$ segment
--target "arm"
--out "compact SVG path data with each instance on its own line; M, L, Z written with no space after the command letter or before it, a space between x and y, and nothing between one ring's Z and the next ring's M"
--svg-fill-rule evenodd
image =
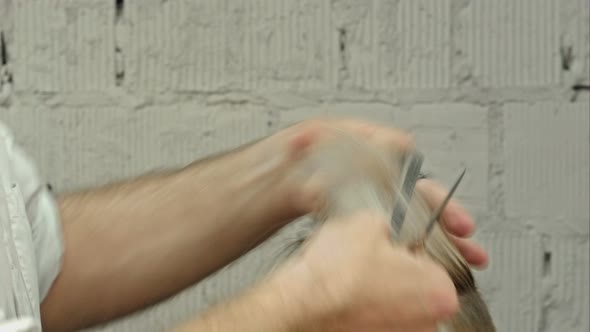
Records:
M173 332L278 332L311 331L304 328L307 321L313 321L314 317L309 306L302 306L302 302L294 301L294 296L302 293L303 289L296 292L286 286L297 286L296 282L280 286L276 281L269 281L265 284L261 284L229 302L220 304L206 312L200 317L188 322L173 330Z
M349 217L336 219L324 224L310 240L300 255L294 256L266 279L240 297L211 309L201 316L177 328L174 332L253 332L400 331L434 331L435 326L451 317L457 309L458 301L452 281L442 268L424 256L411 254L403 248L392 245L390 232L385 231L388 220L373 213L362 212ZM336 255L333 248L338 248Z
M65 248L62 270L41 306L44 329L48 331L64 331L77 329L109 320L145 307L170 296L202 279L261 242L289 221L313 209L317 192L312 188L305 189L291 180L304 147L318 141L324 126L337 127L364 136L378 144L392 146L407 144L408 137L397 131L352 120L315 120L306 125L293 126L266 139L224 155L202 161L178 171L148 176L86 192L63 195L59 202ZM442 216L455 222L449 230L461 237L470 232L473 225L464 212L450 202ZM266 301L267 295L251 295L231 304L228 312L240 312L246 315L250 302ZM465 241L462 252L476 252L474 245ZM256 331L265 331L257 325Z
M170 296L202 279L261 242L297 214L290 200L290 185L283 174L288 171L289 161L279 152L286 151L278 139L268 139L242 149L196 163L179 171L148 176L90 191L61 196L59 202L65 245L63 268L42 305L42 320L46 331L77 329L111 319L142 308Z

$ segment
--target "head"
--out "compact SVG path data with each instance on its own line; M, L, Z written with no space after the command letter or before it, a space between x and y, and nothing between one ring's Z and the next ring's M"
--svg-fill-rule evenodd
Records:
M335 217L349 214L359 210L371 209L384 215L386 220L390 220L395 204L403 204L406 208L406 216L402 228L397 232L392 226L392 240L400 244L414 243L423 233L431 216L432 212L418 191L407 196L403 194L400 187L403 182L402 171L405 157L401 151L387 151L368 144L346 133L334 132L333 137L311 148L308 152L301 179L305 181L314 178L322 179L322 184L327 190L327 195L312 217L316 226L339 219ZM446 269L454 283L458 294L460 309L451 321L440 327L440 331L459 332L494 332L495 328L488 309L478 289L470 267L450 240L443 228L436 224L425 244L425 252ZM294 244L295 250L310 234L311 230L306 233L300 233Z

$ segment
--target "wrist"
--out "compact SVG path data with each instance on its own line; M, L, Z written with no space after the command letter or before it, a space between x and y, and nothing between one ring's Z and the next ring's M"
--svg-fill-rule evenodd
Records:
M277 303L284 303L290 314L287 321L292 331L305 331L309 332L324 331L323 327L333 325L335 317L339 317L343 312L338 304L338 300L331 297L328 293L327 285L312 271L306 261L301 257L297 257L287 262L282 266L271 276L270 289L273 289L276 297Z
M278 226L302 215L303 213L292 198L297 195L298 188L293 176L296 161L289 156L288 137L281 132L218 157L196 163L186 169L197 190L202 190L204 184L215 200L212 204L223 202L223 213L230 213L242 220L246 218L254 218L259 222L273 226Z
M311 331L307 322L313 318L306 314L306 306L299 302L294 284L287 284L276 278L264 281L240 296L226 303L222 303L206 312L193 321L188 322L177 328L174 332L195 331L216 331L269 332L288 332Z
M312 289L312 284L307 276L296 270L298 266L287 270L281 271L271 277L269 281L261 286L265 289L260 293L265 293L268 312L275 314L285 331L293 332L300 331L313 331L318 328L323 317L323 311L316 293L314 297Z

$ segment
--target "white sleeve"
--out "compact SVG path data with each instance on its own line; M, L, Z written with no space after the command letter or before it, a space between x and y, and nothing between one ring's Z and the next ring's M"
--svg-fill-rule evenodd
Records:
M27 318L8 320L5 319L4 314L0 308L0 332L41 332L39 325L35 321L35 320L31 318Z
M57 203L46 183L41 180L34 163L17 144L9 141L8 148L9 159L12 165L14 176L20 187L26 207L26 212L31 226L33 243L35 249L36 265L38 277L40 303L45 298L50 288L60 271L64 249Z

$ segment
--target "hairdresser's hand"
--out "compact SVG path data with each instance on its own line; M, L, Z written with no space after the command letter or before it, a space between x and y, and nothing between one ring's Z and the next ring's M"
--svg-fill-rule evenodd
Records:
M267 278L238 297L216 306L196 319L181 326L175 332L193 331L288 332L355 332L359 331L378 332L434 332L438 324L451 318L458 308L458 300L453 283L445 271L425 256L410 254L405 247L394 247L386 218L363 212L343 218L328 220L309 240L299 255L294 256Z
M472 240L468 239L474 232L476 227L472 217L469 214L456 200L451 199L445 208L441 216L441 222L446 228L450 234L449 235L457 248L468 262L468 263L477 268L485 268L488 263L488 256L486 251ZM440 206L449 191L433 180L429 179L418 180L416 188L423 196L433 210Z
M414 148L414 141L412 136L408 133L392 127L386 127L356 119L320 118L306 121L289 128L279 135L290 134L290 145L294 155L321 140L326 138L323 134L326 128L336 128L350 133L368 141L373 144L394 151L407 151ZM469 263L476 267L483 268L488 264L488 257L486 251L468 238L474 233L476 227L472 217L457 201L452 199L447 205L442 214L442 222L446 227L458 249ZM441 204L448 191L433 180L425 179L418 182L417 187L433 210ZM302 198L298 201L299 209L306 213L313 210L317 193L304 192L295 196Z
M281 292L285 300L300 304L309 320L298 327L303 331L433 331L439 321L449 319L458 308L458 301L453 284L444 270L424 256L415 256L402 247L393 247L386 219L372 214L363 213L340 220L333 220L325 224L308 243L301 256L296 256L275 274L273 282L282 283Z

